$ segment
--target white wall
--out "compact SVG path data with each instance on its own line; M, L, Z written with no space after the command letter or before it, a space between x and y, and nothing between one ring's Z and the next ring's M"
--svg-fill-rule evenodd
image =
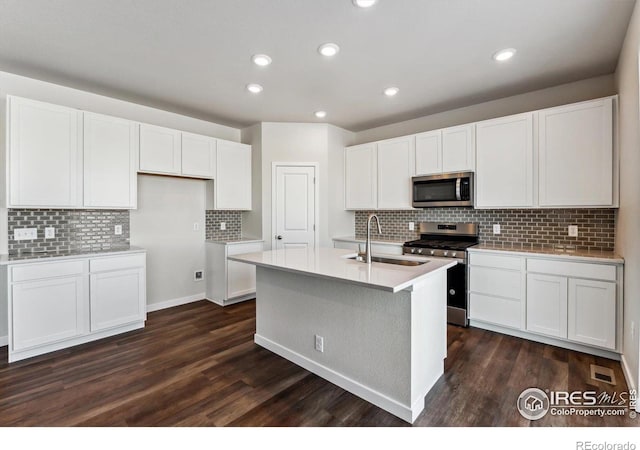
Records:
M619 93L619 124L620 174L620 207L617 220L616 241L616 251L625 258L624 308L624 338L623 357L633 384L637 389L640 376L639 372L640 346L639 338L640 316L640 240L640 167L640 150L639 59L638 54L640 50L640 4L636 4L623 47L615 75L615 83ZM631 335L632 324L635 324L635 334Z
M319 189L319 219L316 223L319 228L319 246L332 246L332 232L341 235L353 233L353 213L343 211L343 201L335 205L334 198L341 196L336 187L342 183L343 169L342 148L351 143L352 133L325 124L303 123L261 123L262 194L262 236L265 240L265 249L271 249L272 201L271 197L272 183L272 162L301 162L318 163L319 167L318 185ZM334 130L329 132L330 127Z
M478 104L397 123L361 131L356 133L354 144L364 143L426 131L499 117L601 97L616 94L613 75L605 75L549 88Z
M139 175L139 210L131 213L131 242L148 248L148 300L152 302L185 297L204 292L204 284L192 282L192 269L204 267L204 182L185 179L159 178ZM4 126L6 95L10 94L71 107L211 136L232 141L240 141L241 131L237 129L157 109L0 71L0 127ZM7 253L7 230L6 209L0 209L0 253ZM192 231L193 223L198 219L201 225L199 234ZM5 142L3 138L0 142L0 148L4 148ZM170 250L172 258L167 257Z
M131 211L131 245L139 246L147 249L147 303L150 305L188 297L204 298L205 288L204 281L194 281L194 270L205 270L205 181L148 175L138 175L138 209ZM199 231L193 231L193 226L196 221L199 225Z
M247 237L261 239L262 237L262 138L262 124L259 123L242 130L242 142L246 144L252 145L252 211L247 211L242 213L242 234Z

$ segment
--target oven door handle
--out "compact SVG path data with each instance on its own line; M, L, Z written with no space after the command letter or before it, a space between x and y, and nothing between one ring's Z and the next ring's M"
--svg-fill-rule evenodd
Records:
M456 199L457 201L461 201L461 180L462 180L459 176L456 180Z

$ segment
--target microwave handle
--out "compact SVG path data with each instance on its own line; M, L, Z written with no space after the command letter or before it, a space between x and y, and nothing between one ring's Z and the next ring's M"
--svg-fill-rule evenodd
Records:
M456 181L456 199L457 201L461 201L461 178L457 178Z

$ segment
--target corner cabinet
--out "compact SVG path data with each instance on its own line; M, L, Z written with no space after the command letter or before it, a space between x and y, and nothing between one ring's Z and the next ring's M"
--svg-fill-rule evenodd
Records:
M415 139L410 137L381 141L377 145L377 209L412 209L412 177L415 171Z
M470 293L469 304L471 325L479 327L606 357L613 357L622 352L623 266L622 261L601 259L592 262L589 258L556 257L549 255L520 252L486 251L471 250L469 271L470 283ZM521 261L521 265L514 263L507 266L508 261ZM515 300L520 307L512 308Z
M219 305L224 306L250 299L255 297L256 287L256 266L228 260L226 257L239 254L259 252L263 251L263 241L216 242L210 241L206 243L206 299Z
M538 135L538 152L539 180L538 185L539 205L543 207L593 206L606 207L615 206L614 189L613 104L613 98L602 99L538 111L539 130Z
M377 182L378 180L376 144L365 144L345 148L345 209L349 210L362 209L377 209Z
M9 323L9 363L143 327L146 319L146 258L143 252L45 261L40 262L20 261L2 266L2 276L5 281L5 292L0 293L7 299Z
M22 208L47 207L70 208L81 207L83 202L82 143L82 113L77 110L61 106L15 97L7 96L8 144L8 196L7 203L9 208Z
M214 184L215 209L224 210L251 210L252 204L252 150L251 146L239 143L219 140L217 146L216 169L216 176Z

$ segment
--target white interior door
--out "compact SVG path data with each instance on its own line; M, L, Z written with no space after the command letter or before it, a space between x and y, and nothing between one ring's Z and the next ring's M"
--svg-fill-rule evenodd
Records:
M315 166L287 166L276 166L274 181L274 210L273 245L273 249L294 248L304 248L315 247L316 243L315 234L315 224L316 220L315 207Z

